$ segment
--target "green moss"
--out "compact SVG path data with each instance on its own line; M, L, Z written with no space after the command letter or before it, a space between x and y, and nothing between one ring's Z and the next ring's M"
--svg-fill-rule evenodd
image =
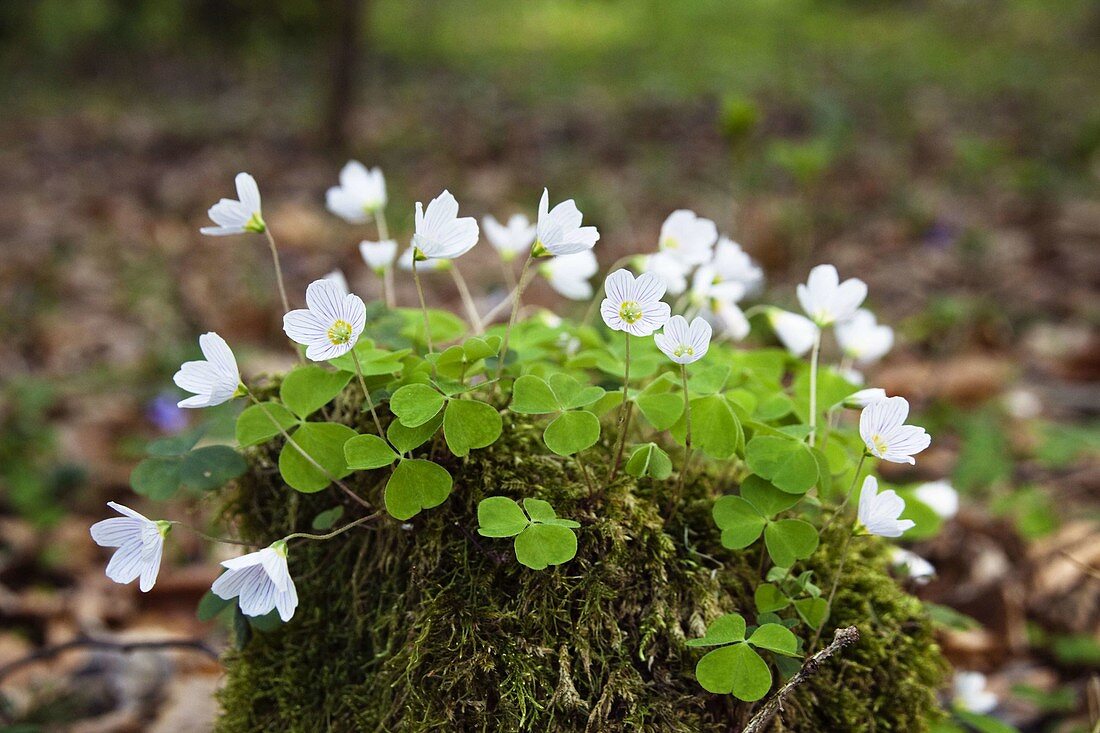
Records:
M709 514L715 483L706 479L693 483L669 528L661 517L668 484L623 478L593 500L575 463L547 454L534 428L522 421L507 427L500 443L464 458L444 461L455 478L455 491L446 503L403 524L389 519L329 542L292 544L290 563L302 602L292 622L272 632L256 633L244 650L230 654L219 730L228 733L277 730L498 731L724 731L750 714L749 706L701 691L692 674L700 653L683 646L684 636L696 636L719 613L738 610L752 616L752 589L758 581L759 548L735 554L722 548ZM783 730L918 730L934 706L933 690L941 676L941 660L919 606L887 577L881 546L868 542L848 564L852 571L838 596L836 622L859 624L864 640L839 663L828 664L784 712ZM476 502L489 495L548 498L561 515L581 521L579 556L560 568L535 573L515 562L510 541L476 536ZM337 492L298 495L278 482L270 446L252 454L253 470L235 487L227 510L246 537L262 543L308 526L313 516L339 501ZM378 503L385 472L358 473L349 480L361 494ZM821 567L832 567L828 546L819 554ZM592 470L602 475L607 463L588 458ZM825 545L840 545L834 533Z

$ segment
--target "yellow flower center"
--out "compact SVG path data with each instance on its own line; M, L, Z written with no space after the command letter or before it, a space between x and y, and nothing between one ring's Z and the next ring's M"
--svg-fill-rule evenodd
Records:
M886 453L888 449L888 446L886 442L880 434L874 434L871 441L875 449L875 451L881 455Z
M674 351L674 355L678 357L686 356L694 356L694 349L689 345L684 344L680 344Z
M679 248L679 243L677 239L670 237L666 237L661 243L662 248L671 250L675 250Z
M353 330L351 324L343 320L336 320L327 332L327 337L333 345L342 345L348 343L351 338Z
M623 321L629 324L633 324L640 320L643 314L640 305L635 301L625 301L620 304L619 314Z

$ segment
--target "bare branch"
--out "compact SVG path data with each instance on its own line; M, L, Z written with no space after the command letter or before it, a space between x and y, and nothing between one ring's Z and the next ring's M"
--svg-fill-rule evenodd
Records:
M858 642L860 635L857 626L836 629L833 641L827 646L806 660L798 672L787 681L761 708L745 727L741 733L764 733L773 719L781 710L785 699L801 684L816 673L823 662L841 650Z

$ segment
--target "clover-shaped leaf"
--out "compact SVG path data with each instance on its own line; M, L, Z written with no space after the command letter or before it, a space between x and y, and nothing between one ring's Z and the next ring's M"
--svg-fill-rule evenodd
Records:
M325 531L331 529L335 524L344 514L344 507L339 505L330 509L322 511L315 516L311 523L311 529L319 531Z
M323 490L331 483L331 475L341 479L349 473L343 449L344 444L357 434L350 428L341 424L309 422L301 425L292 435L293 443L287 441L281 450L279 458L279 469L284 481L294 489L304 493L312 493ZM303 451L310 457L305 458Z
M790 630L781 625L774 623L766 623L756 628L749 638L748 643L758 648L762 648L777 653L789 656L798 656L798 639Z
M754 595L754 599L758 612L763 613L767 613L781 610L787 607L791 604L790 598L782 592L777 585L770 583L763 583L756 588Z
M554 419L546 428L543 435L544 441L549 449L558 455L567 456L572 455L588 448L595 444L599 439L601 427L599 420L593 413L583 410L566 411Z
M730 613L719 617L708 626L706 633L703 637L687 640L686 645L690 647L717 646L744 641L747 627L744 617L737 613Z
M357 470L378 468L391 465L398 456L387 442L379 436L371 434L363 434L349 439L344 445L345 458L349 469Z
M387 483L385 489L385 505L389 514L398 520L406 520L416 515L424 509L432 508L443 503L451 493L453 481L446 469L431 461L420 459L401 459Z
M829 604L825 599L817 597L811 597L794 601L794 607L799 615L811 628L818 629L824 624L828 617L829 613Z
M796 560L810 557L817 548L819 543L818 531L810 523L797 519L784 519L770 522L764 530L765 545L774 563L789 568Z
M269 401L247 407L239 416L236 423L236 439L242 448L264 443L285 430L289 430L301 421L283 405L279 403Z
M681 394L669 392L661 393L646 393L639 394L635 401L639 410L645 419L657 430L666 430L676 424L683 414L684 410L684 400Z
M794 494L802 494L809 490L819 479L818 464L807 445L796 439L757 434L746 446L746 462L753 472L770 481L780 490Z
M771 517L792 507L800 500L800 496L782 491L766 480L756 474L752 474L745 478L740 487L740 495L754 506L763 515Z
M710 692L718 694L732 694L742 701L755 701L763 698L771 687L772 679L771 673L765 661L745 641L712 651L703 657L696 666L696 677L702 687Z
M403 425L397 420L392 420L386 430L388 440L400 452L407 453L422 445L435 435L443 421L443 414L440 413L425 423L414 428L410 428Z
M744 443L744 436L742 426L725 397L716 394L692 399L690 405L693 433L693 446L708 457L717 460L725 460L734 455ZM685 443L686 429L686 413L671 429L673 437L681 444Z
M445 396L429 385L420 383L414 383L403 386L394 392L390 400L390 408L404 426L414 428L425 424L438 414L446 402Z
M651 442L637 446L633 451L625 466L625 471L630 475L637 477L642 477L646 476L662 480L669 478L674 470L670 457L656 444Z
M286 375L280 387L280 399L294 414L303 419L325 405L341 392L352 378L352 374L342 371L331 371L315 365L304 365L296 368Z
M522 414L546 414L560 411L561 407L555 394L548 384L539 377L532 375L525 375L516 379L513 385L512 398L510 409L514 412Z
M191 451L184 456L179 473L180 484L193 489L209 491L220 488L233 479L245 473L248 465L244 458L229 446L221 445L210 445Z
M605 394L605 390L601 387L583 384L572 376L562 373L555 373L549 377L549 385L561 409L570 410L585 407L598 401Z
M525 566L538 570L567 562L575 556L577 549L576 535L572 530L581 526L576 521L559 518L550 504L543 500L529 498L524 500L522 510L517 502L507 497L487 497L478 504L479 535L490 537L515 537L514 550L518 561Z
M767 519L749 502L738 496L727 495L716 500L712 509L712 515L718 527L722 530L721 541L723 546L729 549L742 549L754 543L761 535L768 523Z
M475 400L453 399L448 401L443 420L444 434L448 446L454 455L461 457L467 455L470 450L485 447L495 442L502 432L502 419L499 413L489 404Z

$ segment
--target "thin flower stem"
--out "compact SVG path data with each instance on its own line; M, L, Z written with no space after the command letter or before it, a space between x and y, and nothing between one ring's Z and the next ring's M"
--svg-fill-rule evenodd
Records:
M846 495L843 501L837 508L833 515L824 524L821 531L822 533L829 527L836 517L840 516L850 501L851 497L858 482L867 454L865 450L861 456L851 483Z
M840 550L840 560L834 576L829 595L827 599L827 604L830 610L844 570L847 558L849 546L854 533L849 531ZM808 651L814 649L820 637L824 624L822 624L816 631L811 642L806 648Z
M814 447L816 439L817 409L817 389L818 365L821 342L821 331L819 327L816 333L812 351L810 369L810 383L809 422L810 431L809 438L809 443L810 447Z
M275 241L271 232L270 227L265 226L264 231L270 250L273 259L277 282L284 312L285 313L290 311L289 303L285 286L280 260Z
M395 306L395 299L393 275L393 262L385 267L382 274L382 280L383 294L387 307L392 308ZM374 218L380 242L389 240L389 232L384 210L383 208L379 208L374 214Z
M434 352L434 347L431 333L430 320L422 287L418 272L416 255L414 250L412 261L412 270L414 281L423 315L425 334L425 339L429 355Z
M378 235L380 241L384 241L389 240L389 233L384 208L378 208L374 213L374 217Z
M295 539L305 539L315 541L323 541L331 539L350 530L355 527L382 516L382 512L376 511L374 513L356 520L333 531L326 534L319 535L299 532L290 534L283 538L284 543L285 542Z
M467 315L476 334L480 334L484 333L484 328L475 303L465 280L461 274L455 262L452 262L450 269L452 277L455 283L467 313Z
M277 428L288 444L292 445L307 462L319 471L352 499L367 509L374 509L371 505L359 496L345 484L319 463L293 439L278 420L271 413L263 403L259 401L252 391L245 387L246 392L250 398L261 410Z
M688 381L686 364L681 364L681 377L685 406L685 454L684 463L680 473L677 491L669 505L669 519L673 517L683 496L686 477L689 471L692 454L692 427L690 407L690 401L688 393Z
M512 307L508 323L503 338L498 362L496 378L499 379L502 375L508 351L510 338L520 308L521 298L524 291L529 283L529 274L534 255L533 251L528 254L523 266L512 302Z
M509 290L511 291L515 290L518 284L516 278L511 262L511 260L506 261L502 256L498 260L504 277L505 283Z
M596 492L591 476L586 465L582 460L578 452L574 457L583 475L588 487L590 497L594 496Z
M192 526L182 522L174 520L169 521L172 526L178 526L183 528L202 538L212 542L248 547L253 547L257 546L256 544L238 540L218 537L207 534Z
M368 407L379 434L385 440L386 435L376 411L372 398L366 384L357 352L353 348L351 351L359 383L364 393L365 401Z
M619 433L615 457L609 476L608 481L614 480L618 470L624 450L626 437L632 405L628 404L628 399L630 364L630 333L624 330L625 342L624 376L623 389L623 398L620 404L618 419L618 425Z

